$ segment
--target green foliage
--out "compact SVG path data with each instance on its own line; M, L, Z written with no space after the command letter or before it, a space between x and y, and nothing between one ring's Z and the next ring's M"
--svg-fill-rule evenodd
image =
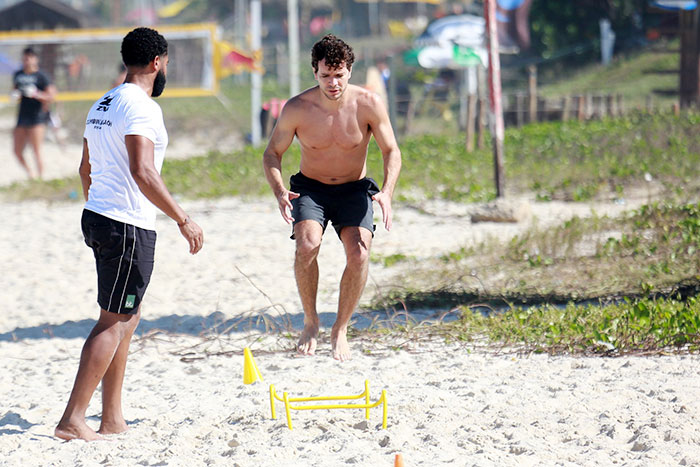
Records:
M374 263L378 263L383 265L386 267L390 267L395 265L399 263L408 261L415 258L399 253L388 255L380 255L374 252L370 253L370 261Z
M508 345L521 346L530 351L556 353L596 353L617 354L652 351L656 352L666 349L682 349L693 352L700 350L700 298L694 297L684 301L673 299L657 299L625 300L613 305L579 305L571 303L562 308L549 305L527 308L516 307L504 312L485 315L464 308L461 319L457 322L447 325L446 333L453 334L455 327L465 339L475 335L485 335L493 341Z
M622 118L597 121L534 124L506 131L506 184L510 193L534 191L539 200L587 201L602 196L623 196L627 187L640 184L648 176L663 183L678 196L690 197L700 188L700 114L686 113L676 116L670 113L658 114L635 113ZM445 136L423 135L406 140L401 145L403 165L396 192L397 201L432 199L444 199L461 202L482 202L495 198L492 156L490 148L467 153L462 138ZM163 174L172 192L187 197L209 197L233 195L260 195L268 192L261 161L263 148L247 148L229 153L213 152L203 156L182 160L166 159ZM19 184L4 190L22 197L65 197L69 191L62 185L81 186L73 176L70 181L41 183ZM372 142L368 154L368 174L381 182L383 175L383 160L378 147ZM293 144L283 158L283 173L287 176L297 171L300 154L298 146ZM184 100L183 122L188 108Z
M197 157L184 160L166 160L163 167L162 175L167 185L172 192L182 194L194 198L209 198L234 195L257 196L269 193L269 189L263 173L262 158L262 149L256 149L248 146L242 150L232 153L212 152L205 156ZM283 172L290 175L298 171L299 157L299 150L297 146L292 146L283 160Z
M402 307L442 307L472 304L480 309L484 307L501 308L503 303L509 304L506 311L483 316L462 306L464 313L460 322L436 328L446 339L470 341L485 335L493 341L534 351L603 353L656 352L669 348L695 352L700 350L700 294L700 203L675 204L668 202L656 202L616 217L573 218L557 226L534 227L503 244L485 244L457 250L434 259L417 261L395 281L399 286L383 289L375 304L385 306L401 303ZM613 305L581 305L582 301L589 302L612 301ZM534 304L525 308L511 304ZM552 304L569 303L565 307Z
M590 200L603 193L611 191L619 196L631 180L642 180L647 174L653 178L677 185L696 177L700 169L700 134L697 130L700 118L697 114L687 114L677 117L670 113L652 114L634 113L621 118L584 122L572 121L533 125L507 132L506 144L508 180L511 184L526 181L541 201L555 199L578 201Z

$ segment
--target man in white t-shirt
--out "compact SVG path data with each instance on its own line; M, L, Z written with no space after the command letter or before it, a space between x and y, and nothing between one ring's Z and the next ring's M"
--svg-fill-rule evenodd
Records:
M55 431L56 436L63 439L100 440L100 434L113 434L128 430L121 408L121 392L130 341L140 318L140 304L149 282L153 268L156 236L155 227L156 207L174 220L188 243L190 253L196 254L203 245L203 232L171 196L160 175L168 139L160 106L151 99L161 94L165 85L168 61L167 42L156 30L138 27L124 37L121 48L122 58L127 70L125 82L108 92L92 106L87 116L80 173L86 203L81 222L85 243L93 249L97 267L100 316L84 345L76 378L66 409ZM85 415L90 399L101 380L102 384L102 414L100 427L97 433L85 423Z

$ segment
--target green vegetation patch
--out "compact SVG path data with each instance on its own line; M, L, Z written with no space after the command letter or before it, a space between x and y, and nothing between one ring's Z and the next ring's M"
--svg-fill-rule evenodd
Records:
M396 282L400 287L384 288L381 296L375 298L375 306L391 306L396 303L425 306L483 303L502 305L508 303L556 303L627 296L671 295L680 290L700 290L700 204L678 204L653 203L619 217L573 218L556 227L541 228L536 226L504 243L491 241L473 248L462 248L437 258L408 261L405 273L400 273Z
M191 198L212 198L226 196L259 196L270 192L268 185L263 173L262 156L263 148L256 149L248 146L242 150L231 153L211 152L207 155L183 160L171 160L164 163L162 175L171 192ZM283 174L288 176L298 171L299 158L300 158L298 146L292 146L283 159Z
M630 188L645 184L651 190L651 179L655 190L661 190L680 199L690 199L700 191L700 114L686 113L681 115L636 113L623 118L584 122L541 123L510 130L506 133L505 181L509 193L528 193L534 191L541 200L561 200L584 201L598 198L623 197ZM468 153L461 137L425 135L404 141L401 145L403 166L396 193L397 200L413 202L428 199L442 199L460 202L482 202L495 198L492 152L487 148ZM183 160L165 159L163 177L173 193L190 198L248 195L257 196L269 193L262 167L262 148L249 147L228 153L215 152ZM38 198L67 199L80 185L77 176L58 181L21 183L1 189L17 198ZM383 178L383 160L378 147L372 142L368 155L368 175L381 182ZM285 178L298 171L300 155L299 147L295 142L283 157L283 173Z
M554 353L600 353L614 355L633 353L658 353L666 351L697 352L700 348L700 298L694 297L684 301L673 299L656 299L626 300L610 305L569 305L561 307L551 305L527 308L516 307L507 312L484 315L464 307L459 321L443 324L442 334L446 337L468 341L484 336L493 342L527 351Z

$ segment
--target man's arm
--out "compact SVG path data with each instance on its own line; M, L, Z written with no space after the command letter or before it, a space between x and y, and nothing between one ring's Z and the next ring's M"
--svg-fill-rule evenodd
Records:
M150 139L139 135L126 135L125 140L131 173L141 192L157 207L168 216L177 222L181 233L189 243L191 254L196 254L203 246L203 231L185 212L172 197L154 165L154 144Z
M80 177L85 201L88 201L88 196L89 190L91 183L91 167L89 159L89 151L87 141L84 137L83 139L83 147L82 156L79 168L79 173Z
M294 124L292 104L290 101L283 109L271 136L263 155L263 166L266 178L274 194L278 201L279 208L283 218L288 223L292 223L294 220L291 214L292 207L291 203L291 199L297 198L299 195L286 189L281 172L281 163L282 157L291 144L294 138L296 125Z
M372 100L370 111L370 122L371 130L382 154L384 165L384 181L381 191L372 198L378 202L382 210L383 218L383 222L387 230L391 230L393 214L391 204L395 187L398 179L401 168L401 154L392 129L388 113L379 96L372 94L371 98Z

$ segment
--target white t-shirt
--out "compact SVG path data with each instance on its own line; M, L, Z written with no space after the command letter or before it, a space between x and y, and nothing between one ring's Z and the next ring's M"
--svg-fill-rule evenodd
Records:
M115 220L149 230L155 230L156 208L142 193L131 175L125 141L125 135L138 135L146 137L154 143L154 163L156 170L160 173L168 140L161 108L145 91L135 84L124 83L108 92L92 106L87 116L84 136L87 140L91 170L91 183L85 208Z

